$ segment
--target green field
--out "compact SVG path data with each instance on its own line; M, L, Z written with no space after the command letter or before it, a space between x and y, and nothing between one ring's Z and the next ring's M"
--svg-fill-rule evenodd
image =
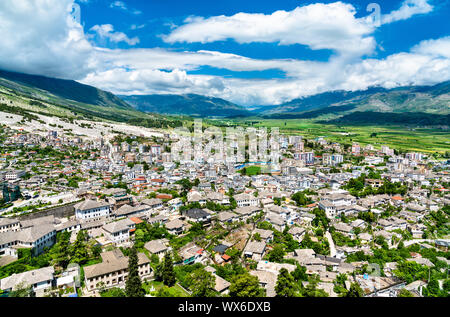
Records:
M209 120L208 124L216 124L222 126L228 126L239 125L245 127L251 126L256 128L265 127L269 128L278 127L281 133L296 135L301 135L308 139L315 138L321 136L325 137L328 141L351 144L353 142L358 142L362 145L372 144L375 148L381 148L382 144L398 150L417 151L427 153L433 153L437 152L442 154L450 150L450 130L405 127L390 125L346 125L320 124L312 120L300 119L274 119L244 118L246 119L220 120ZM377 136L370 136L375 132Z

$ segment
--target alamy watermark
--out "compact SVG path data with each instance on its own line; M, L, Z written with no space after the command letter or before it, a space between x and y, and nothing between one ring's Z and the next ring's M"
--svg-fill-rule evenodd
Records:
M185 163L233 164L248 162L266 164L278 164L280 160L280 149L279 138L280 140L279 128L272 128L269 133L267 128L260 128L248 127L245 129L241 127L227 127L224 132L221 128L213 126L205 128L201 119L195 119L192 131L185 127L176 128L170 137L174 142L171 147L171 155L173 160Z

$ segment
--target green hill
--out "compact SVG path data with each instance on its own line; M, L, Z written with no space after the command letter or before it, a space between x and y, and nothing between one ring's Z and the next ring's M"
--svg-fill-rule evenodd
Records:
M279 119L288 118L315 118L324 115L345 115L354 112L373 112L396 113L421 113L441 115L450 114L450 81L431 86L415 86L401 87L392 89L376 88L370 88L364 91L357 91L353 92L341 91L330 92L293 100L278 106L272 106L265 109L262 106L259 110L261 115L267 118L275 118Z
M183 122L178 118L164 117L157 114L143 113L137 110L118 97L111 93L73 81L30 75L0 71L0 111L25 115L33 117L35 113L72 119L79 118L98 120L102 119L148 127L169 127L180 126Z
M4 71L0 70L0 85L19 91L26 94L28 93L32 96L39 97L48 93L55 96L61 98L60 102L67 104L73 102L108 107L113 107L126 109L130 109L132 107L113 94L96 88L91 86L82 84L75 81L52 78L41 76L23 74ZM36 92L36 88L45 92L43 93Z
M251 113L243 107L219 98L209 97L193 94L187 94L185 95L145 95L121 96L121 98L125 100L139 111L166 114L172 114L205 117L219 117L242 116L250 115Z

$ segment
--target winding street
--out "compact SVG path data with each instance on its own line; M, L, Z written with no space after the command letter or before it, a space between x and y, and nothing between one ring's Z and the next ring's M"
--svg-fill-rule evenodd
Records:
M329 242L330 251L330 255L331 257L335 257L336 255L336 251L334 242L330 233L329 232L328 230L325 234L325 235Z

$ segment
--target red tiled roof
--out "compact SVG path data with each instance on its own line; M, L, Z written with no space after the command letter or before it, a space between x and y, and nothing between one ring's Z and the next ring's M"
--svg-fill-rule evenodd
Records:
M172 195L168 194L158 194L156 197L156 198L161 199L171 199L172 197Z
M143 223L143 220L139 219L141 218L135 217L130 217L130 220L137 224Z

